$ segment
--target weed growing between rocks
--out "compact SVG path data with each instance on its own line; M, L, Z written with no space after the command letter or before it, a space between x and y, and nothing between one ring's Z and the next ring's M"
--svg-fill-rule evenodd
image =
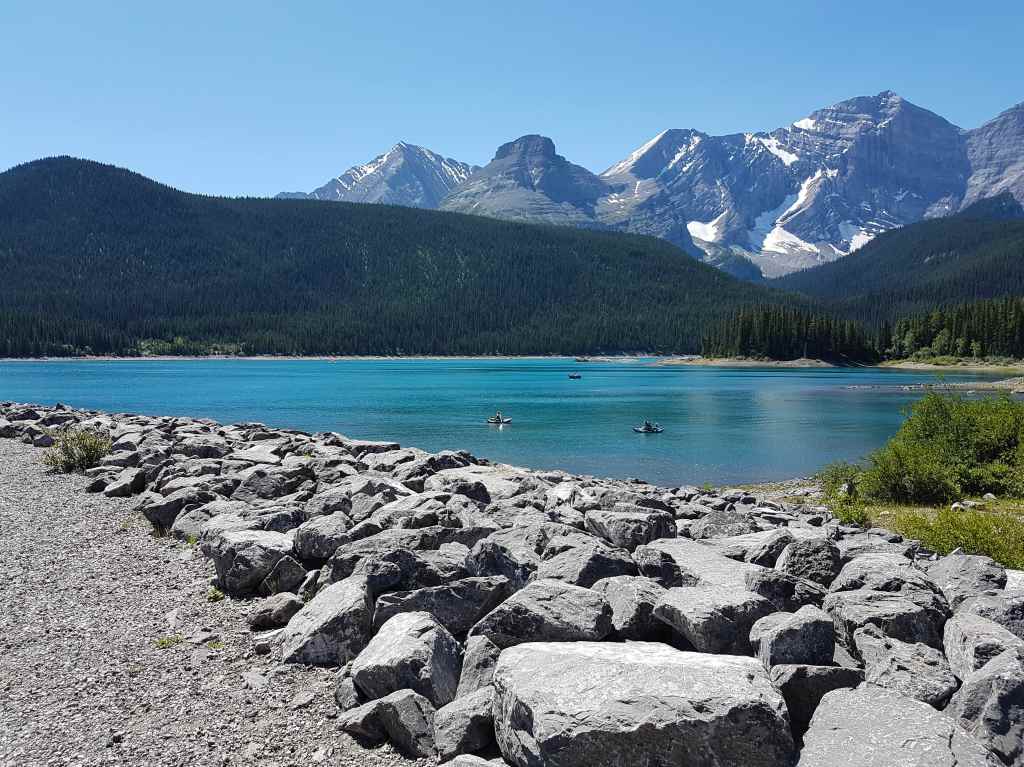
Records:
M110 452L112 442L105 437L87 429L66 429L56 435L54 444L43 457L44 463L53 470L62 473L71 473L84 471L97 465L102 458Z
M225 598L225 594L219 589L214 586L211 586L208 591L206 597L208 602L220 602Z
M154 644L157 649L168 649L184 642L184 637L180 633L159 638Z

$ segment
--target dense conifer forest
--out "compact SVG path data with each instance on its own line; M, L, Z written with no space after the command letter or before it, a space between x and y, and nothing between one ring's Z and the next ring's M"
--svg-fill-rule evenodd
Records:
M0 175L0 358L91 354L588 354L632 351L789 359L804 356L857 363L917 355L1024 356L1024 303L1024 253L1024 212L1009 195L984 202L955 217L922 222L882 235L850 257L760 286L741 282L655 238L522 223L411 208L308 201L215 198L183 193L122 169L68 157L23 164Z
M183 193L118 168L66 157L26 163L0 175L0 356L162 353L335 354L572 354L630 350L696 353L704 330L743 303L771 301L771 290L738 281L689 257L674 246L654 238L501 221L472 216L388 206L281 200L212 198Z

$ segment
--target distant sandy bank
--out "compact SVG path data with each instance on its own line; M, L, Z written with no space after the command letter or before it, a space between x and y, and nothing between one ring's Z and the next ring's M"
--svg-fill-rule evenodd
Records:
M657 366L697 366L720 367L764 367L787 368L826 368L837 367L835 364L821 360L805 358L790 360L770 360L746 358L724 358L683 357L662 359L652 363Z

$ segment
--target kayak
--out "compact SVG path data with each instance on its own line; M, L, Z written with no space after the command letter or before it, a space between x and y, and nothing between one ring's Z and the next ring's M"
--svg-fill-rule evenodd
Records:
M512 422L512 418L503 418L499 419L494 416L487 418L487 424L502 425L509 424Z
M634 426L633 429L634 432L644 434L655 434L662 433L664 429L659 425L654 425L653 427L647 428L640 426Z
M575 380L581 379L581 375L577 373L570 373L567 378Z

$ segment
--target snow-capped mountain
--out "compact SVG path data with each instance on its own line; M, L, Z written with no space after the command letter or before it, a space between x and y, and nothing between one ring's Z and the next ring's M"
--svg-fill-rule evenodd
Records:
M616 187L617 193L602 201L602 218L622 221L627 229L668 236L684 225L699 247L714 254L724 249L749 258L769 277L835 259L855 250L881 231L926 217L954 213L961 203L970 173L963 132L937 115L913 105L892 92L883 92L877 96L856 98L819 111L773 132L712 136L691 130L667 130L601 175Z
M583 226L599 226L594 214L596 203L609 193L609 188L601 179L586 169L571 163L556 153L555 146L550 138L537 135L527 135L499 147L492 161L477 171L443 200L440 207L445 210L504 218Z
M529 134L499 147L492 161L481 169L443 158L425 149L402 143L370 163L353 168L309 195L281 195L364 202L387 202L505 218L618 230L661 237L727 272L747 278L772 277L836 259L856 250L882 231L928 218L953 214L974 202L1008 191L1024 203L1024 103L973 130L962 129L890 91L840 102L770 132L713 136L694 129L666 129L599 176L557 154L551 138Z
M390 204L435 209L446 195L470 176L476 167L437 154L428 149L403 142L399 142L387 152L365 164L352 167L342 174L310 193L280 193L278 198L305 199Z

